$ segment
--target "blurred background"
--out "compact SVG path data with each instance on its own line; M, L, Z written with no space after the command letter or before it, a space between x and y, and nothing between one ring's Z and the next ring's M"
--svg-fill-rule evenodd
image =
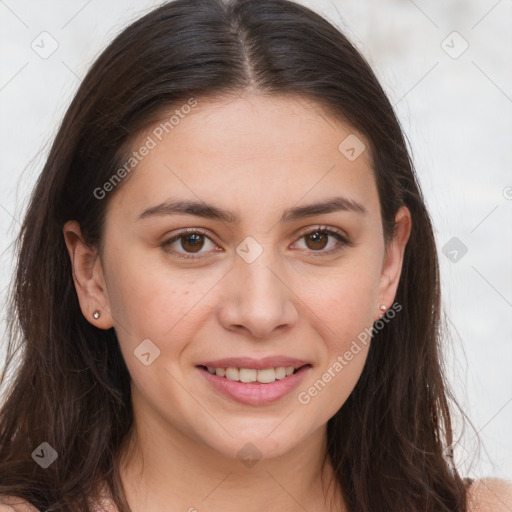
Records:
M301 1L340 27L370 62L393 104L409 142L419 180L435 225L441 269L446 317L451 333L445 347L447 376L458 401L472 422L464 431L456 413L455 423L461 437L454 446L455 459L462 472L472 477L493 476L512 480L512 46L512 0L453 1L449 0L355 0ZM45 160L51 142L82 77L99 53L127 24L162 2L147 0L30 0L0 0L0 286L1 324L0 367L5 363L5 297L13 269L12 241L19 228L29 194Z

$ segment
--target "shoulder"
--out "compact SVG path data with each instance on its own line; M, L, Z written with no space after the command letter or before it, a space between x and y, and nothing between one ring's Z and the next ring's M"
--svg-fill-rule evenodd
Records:
M474 480L468 491L468 512L510 512L512 509L512 481L504 480L496 478L484 478Z
M0 512L39 512L39 510L28 502L18 497L9 495L0 495Z
M9 495L4 495L0 494L0 512L40 512L39 510L28 502L18 497ZM112 500L103 496L101 496L91 501L90 505L94 512L118 512Z

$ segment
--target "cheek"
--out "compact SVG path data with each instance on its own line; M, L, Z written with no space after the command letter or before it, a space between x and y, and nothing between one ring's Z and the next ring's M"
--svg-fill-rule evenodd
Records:
M356 286L352 286L351 279L338 282L347 286L332 288L329 294L325 294L323 302L319 300L313 301L318 312L319 320L315 320L315 329L323 339L323 347L317 351L321 356L317 369L298 391L297 400L301 406L310 408L311 415L315 417L319 425L329 420L343 405L355 387L362 373L370 345L373 307L372 308L373 287L369 285L363 286L360 280L354 279Z
M187 341L200 324L200 317L204 315L207 301L203 300L219 280L219 276L212 272L172 269L163 265L159 258L155 258L148 263L148 259L133 253L119 251L123 256L122 260L118 258L109 266L108 295L115 328L124 351L129 355L144 339L150 339L161 351L162 360L168 357L171 365L176 364L176 354L180 353Z
M323 340L322 357L318 368L314 375L302 385L297 396L298 402L304 406L313 408L318 417L326 421L336 413L346 400L359 380L365 363L369 348L379 282L380 268L378 260L360 257L345 261L345 264L321 276L317 273L312 279L307 279L302 282L302 293L305 298L304 303L314 314L309 317Z
M346 295L342 289L330 296L331 300L324 303L324 309L319 309L321 316L315 328L321 335L323 339L322 348L316 352L322 356L315 371L301 386L297 394L297 400L301 407L309 408L308 412L319 425L328 421L343 405L353 390L361 376L366 360L371 340L371 328L373 324L371 317L371 308L368 302L368 291L357 289L351 294ZM322 304L316 306L321 308Z
M365 259L356 255L334 267L310 274L302 272L299 295L305 304L326 325L322 331L332 348L341 348L348 338L355 337L361 330L372 325L375 313L375 306L378 295L379 286L380 268L377 260Z
M317 415L322 416L324 422L328 421L343 405L352 392L362 373L368 351L368 346L357 342L353 345L349 344L346 350L340 351L330 360L328 364L314 381L310 383L304 394L299 396L299 402L307 405L308 399L318 411Z

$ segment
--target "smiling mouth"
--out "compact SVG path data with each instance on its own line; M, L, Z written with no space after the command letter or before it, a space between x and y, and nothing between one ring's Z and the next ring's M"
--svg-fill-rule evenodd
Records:
M285 378L296 373L302 368L312 366L309 364L298 367L282 367L261 369L241 368L235 368L231 367L225 368L219 368L207 367L202 364L197 367L211 374L223 379L241 383L254 384L269 384L279 380L287 379Z

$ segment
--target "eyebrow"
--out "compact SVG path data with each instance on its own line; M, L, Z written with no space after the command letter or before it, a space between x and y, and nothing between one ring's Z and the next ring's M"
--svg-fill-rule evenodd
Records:
M235 224L241 222L238 213L199 201L191 200L180 200L176 201L170 200L144 210L138 216L137 221L154 216L173 215L177 214L186 215L192 215L204 218L223 221L227 223ZM330 198L326 200L302 206L297 206L286 209L281 216L280 222L288 222L311 216L330 213L338 211L346 211L366 215L368 210L361 204L357 201L341 196Z

